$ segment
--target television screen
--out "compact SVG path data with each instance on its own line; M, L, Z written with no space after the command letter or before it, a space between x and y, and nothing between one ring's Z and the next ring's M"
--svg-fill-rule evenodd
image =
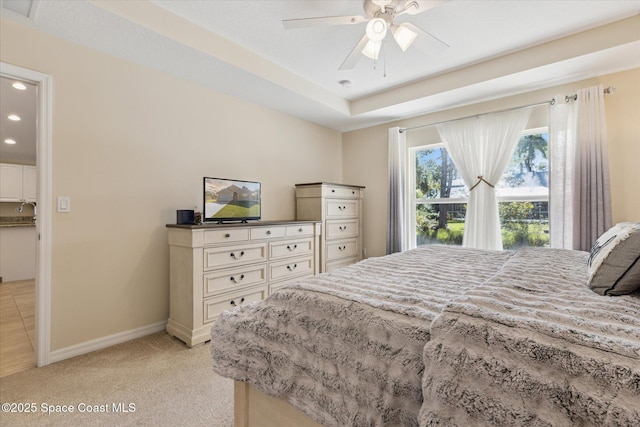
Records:
M204 177L203 188L203 196L204 221L235 221L258 220L261 218L261 184L256 182Z

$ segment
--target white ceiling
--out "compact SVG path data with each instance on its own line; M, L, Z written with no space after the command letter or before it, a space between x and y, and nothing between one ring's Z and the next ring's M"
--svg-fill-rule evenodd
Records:
M0 77L0 162L36 165L36 114L37 92L36 86L26 83L27 90L18 90L11 87L15 80ZM18 115L21 119L20 121L12 121L7 118L10 114ZM9 138L17 142L11 146L3 141Z
M373 61L363 56L353 70L339 71L339 66L365 32L365 24L285 30L282 19L363 14L362 0L332 0L319 1L305 0L203 0L99 1L56 0L35 2L29 19L3 9L3 17L20 20L41 30L124 59L157 69L339 131L347 131L439 110L505 96L640 66L640 28L631 36L620 36L616 22L640 14L640 0L577 1L450 0L420 14L399 16L395 22L410 22L435 36L450 46L443 54L431 58L413 47L403 53L389 37L385 45L385 60ZM341 87L340 80L351 80L351 88ZM16 9L5 0L3 7ZM602 35L595 28L605 26ZM598 42L588 44L589 36ZM560 40L573 35L579 38Z
M420 14L399 16L398 22L408 21L430 33L451 46L437 58L429 57L414 48L403 53L389 37L386 44L386 78L383 72L384 64L380 60L375 70L371 59L363 57L354 70L338 71L339 66L364 33L365 24L290 30L283 30L282 19L363 14L362 0L347 1L196 1L154 0L155 4L216 33L319 85L337 95L352 100L413 81L479 62L626 17L640 12L640 1L490 1L450 0ZM345 79L351 80L354 84L347 91L337 83Z

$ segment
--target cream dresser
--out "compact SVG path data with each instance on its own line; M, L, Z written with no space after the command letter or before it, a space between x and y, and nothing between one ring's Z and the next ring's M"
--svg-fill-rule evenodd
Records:
M323 228L320 246L320 271L324 272L360 261L363 257L362 238L362 201L364 194L364 187L329 183L310 183L308 184L296 184L296 216L298 220L317 220L322 221Z
M292 281L319 273L319 241L321 228L320 223L312 221L266 221L247 224L209 225L167 225L170 254L170 311L166 332L191 346L208 341L212 324L221 312L237 306L264 299L277 289Z

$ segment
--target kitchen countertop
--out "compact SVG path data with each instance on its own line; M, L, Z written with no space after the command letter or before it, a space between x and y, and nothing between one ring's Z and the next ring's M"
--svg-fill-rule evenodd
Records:
M35 227L35 221L31 217L17 216L15 217L0 217L0 228L28 227Z

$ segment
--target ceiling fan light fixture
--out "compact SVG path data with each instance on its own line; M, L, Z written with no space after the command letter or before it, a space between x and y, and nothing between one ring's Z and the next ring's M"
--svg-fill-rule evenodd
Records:
M386 35L387 31L387 24L384 19L378 18L374 18L369 21L366 27L366 34L370 41L377 42L381 42Z
M404 24L394 25L392 27L393 36L395 40L402 50L404 52L410 47L417 37L417 33Z
M381 41L377 41L369 40L362 51L362 54L367 57L374 60L377 60L379 56L381 49L382 43Z

